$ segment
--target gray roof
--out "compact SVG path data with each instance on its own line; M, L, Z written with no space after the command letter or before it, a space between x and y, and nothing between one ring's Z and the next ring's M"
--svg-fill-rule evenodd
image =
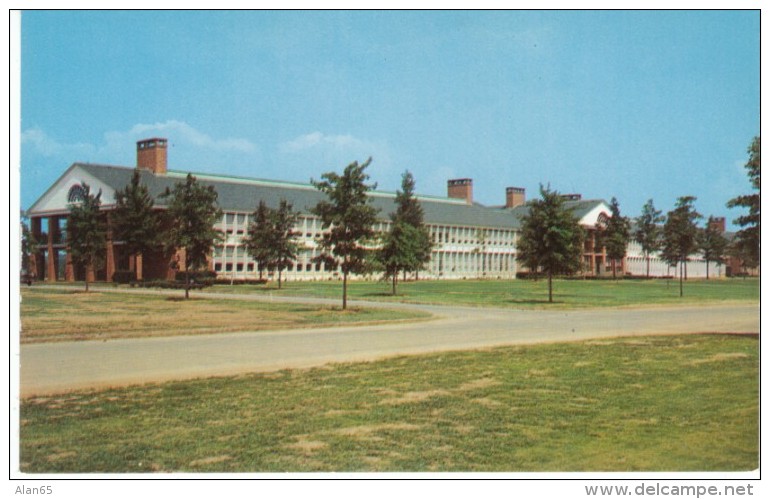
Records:
M293 205L295 211L307 214L317 203L326 197L311 184L306 184L195 173L191 173L204 185L211 185L216 189L220 206L224 211L253 212L261 199L269 206L276 208L282 198ZM467 226L518 229L521 221L514 211L486 207L476 204L470 205L461 200L431 196L417 196L424 211L424 219L426 223L437 225ZM134 168L84 163L74 164L114 189L120 189L129 184ZM142 183L147 186L150 193L159 205L163 204L159 196L176 183L184 180L188 172L170 171L165 175L157 175L147 170L140 170ZM375 191L370 194L373 206L379 210L379 218L385 221L396 208L394 193Z
M606 201L599 199L585 199L587 200L568 201L564 201L563 205L567 208L571 210L577 219L581 219L597 206L602 203L606 204ZM524 216L528 214L530 208L528 203L509 210L516 218L520 220Z

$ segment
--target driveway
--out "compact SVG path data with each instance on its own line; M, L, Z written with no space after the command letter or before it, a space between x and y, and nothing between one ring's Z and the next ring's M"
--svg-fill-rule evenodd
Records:
M304 368L332 363L366 361L392 356L550 342L576 341L594 338L637 335L699 333L759 333L759 304L747 304L564 311L533 311L350 302L354 305L417 309L434 313L435 320L406 324L232 333L206 335L29 344L21 345L21 396L44 395L78 389L97 388L251 372L264 372L290 368ZM327 303L321 299L286 298L285 301Z

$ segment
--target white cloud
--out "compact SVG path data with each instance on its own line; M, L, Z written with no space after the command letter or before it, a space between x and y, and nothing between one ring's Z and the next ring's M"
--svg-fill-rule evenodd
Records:
M168 138L170 147L176 146L174 164L181 168L237 167L246 164L254 164L259 161L260 155L258 147L249 140L241 138L215 138L194 128L187 123L175 120L150 124L137 124L125 131L110 131L105 133L100 143L67 143L59 141L40 128L30 128L21 134L22 153L29 159L36 157L69 164L76 161L82 161L121 165L132 165L135 160L135 144L137 140L154 137Z
M120 144L122 148L127 143L157 135L167 138L172 142L182 145L191 145L199 148L218 151L230 151L248 153L256 151L256 145L246 139L236 138L215 139L184 122L175 120L169 120L165 122L150 124L136 124L128 132L106 132L105 137L107 144Z
M302 135L290 141L280 144L279 150L285 153L298 152L313 148L320 148L349 149L355 152L368 149L377 149L379 146L375 143L355 138L351 135L326 135L317 131Z
M95 153L97 148L90 144L82 143L68 144L59 142L50 136L44 131L39 128L31 128L21 133L21 144L32 148L36 153L44 157L81 157L85 156L90 157Z
M364 139L348 134L326 134L318 130L298 136L291 140L278 144L274 164L284 166L280 173L272 173L279 178L301 181L311 178L315 178L327 171L338 171L354 161L362 162L371 157L373 161L368 171L372 181L384 186L398 185L394 168L394 163L388 142Z

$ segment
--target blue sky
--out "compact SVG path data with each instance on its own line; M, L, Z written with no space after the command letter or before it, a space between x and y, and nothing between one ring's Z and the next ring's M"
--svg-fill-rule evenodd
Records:
M506 186L525 187L531 200L542 183L562 192L581 192L585 198L618 198L623 214L636 217L649 197L659 209L670 210L680 195L695 195L700 213L726 216L729 222L740 213L724 206L731 197L751 191L745 171L746 149L760 128L760 24L759 11L478 11L142 12L34 11L21 14L21 208L28 208L71 163L79 161L134 166L136 140L154 136L168 137L170 169L304 182L371 156L370 177L384 190L395 191L406 168L414 174L420 194L445 195L448 178L473 177L475 201L490 205L504 204Z

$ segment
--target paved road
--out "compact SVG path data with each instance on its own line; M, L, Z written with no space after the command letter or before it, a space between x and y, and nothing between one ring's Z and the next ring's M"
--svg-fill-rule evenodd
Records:
M408 305L388 303L368 306L407 307L430 311L436 316L436 320L407 324L233 333L190 336L35 344L21 345L21 396L42 395L86 388L96 388L211 376L317 366L333 362L365 361L396 355L480 348L507 345L568 341L627 335L721 332L759 332L759 305L735 305L632 309L602 309L571 311L532 311ZM326 302L314 298L313 303Z

